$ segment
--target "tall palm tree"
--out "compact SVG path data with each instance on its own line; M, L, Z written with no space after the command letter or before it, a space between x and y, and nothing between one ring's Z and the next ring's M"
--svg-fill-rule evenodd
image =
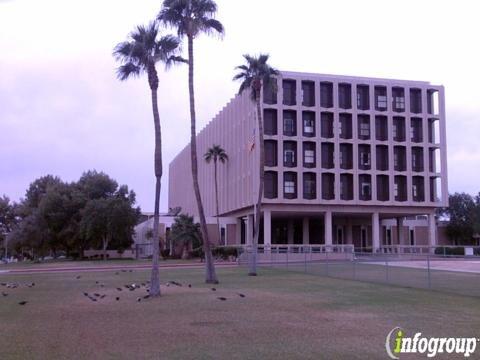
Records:
M161 10L157 19L166 25L176 29L179 37L186 36L188 41L188 65L189 69L188 74L191 127L191 139L190 143L193 186L197 204L200 221L203 243L203 249L205 254L206 272L206 283L218 283L210 247L205 216L198 180L198 166L196 136L196 120L195 107L194 84L194 50L193 46L195 37L203 33L210 35L215 32L221 35L224 31L223 25L217 20L214 17L217 11L217 6L215 2L211 0L164 0Z
M159 207L161 187L161 179L163 171L162 160L162 151L160 118L158 108L157 92L159 83L158 74L156 68L156 64L161 62L167 67L173 62L181 59L177 56L180 42L178 38L170 35L160 36L157 23L153 22L146 26L137 26L135 30L130 33L128 40L120 43L115 48L113 54L117 61L121 64L117 71L117 77L122 81L126 80L132 77L138 77L146 72L151 92L151 97L154 123L155 137L154 164L154 171L156 179L154 213L153 240L153 248L151 282L150 296L160 296L159 267L159 254L160 250L159 227Z
M224 149L219 145L214 144L211 148L210 147L204 155L205 162L210 163L213 159L214 167L214 182L215 192L216 210L216 214L217 224L219 236L219 243L221 239L221 232L219 220L219 213L218 190L217 168L218 160L223 164L228 160L228 156Z
M240 71L234 76L234 80L242 81L239 91L240 94L246 90L250 90L250 96L256 107L258 135L259 139L259 185L255 216L254 236L252 254L250 260L249 275L255 276L257 274L256 267L257 248L260 228L261 203L263 195L264 181L264 164L265 160L264 151L264 134L262 114L261 97L262 86L271 88L276 92L276 83L274 77L280 73L276 70L268 65L269 55L261 54L257 57L248 55L243 55L246 63L235 68Z

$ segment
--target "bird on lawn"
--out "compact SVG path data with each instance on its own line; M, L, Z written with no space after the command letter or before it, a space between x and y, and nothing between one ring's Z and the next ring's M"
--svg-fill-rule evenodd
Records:
M100 296L100 299L102 299L106 297L106 295L104 294Z
M21 301L17 304L22 305L23 305L27 304L27 301Z
M118 297L116 297L116 301L119 301L121 299Z
M3 298L4 297L8 296L8 294L3 292L2 293Z
M190 284L188 284L188 287L191 288L193 286Z
M139 298L141 297L137 298L137 302L141 302L141 298Z
M243 298L245 297L245 295L241 293L238 293L239 296Z
M149 295L147 295L143 297L143 299L147 299L151 296Z
M94 296L99 297L100 297L100 294L96 293L94 293Z
M85 294L83 295L87 297L90 295L86 292L82 293Z
M216 288L211 288L212 291L216 291Z
M216 299L222 300L220 301L225 301L228 300L224 297L219 297Z
M122 289L120 288L115 288L119 291L122 291Z
M76 279L80 279L81 277L79 274L76 278Z

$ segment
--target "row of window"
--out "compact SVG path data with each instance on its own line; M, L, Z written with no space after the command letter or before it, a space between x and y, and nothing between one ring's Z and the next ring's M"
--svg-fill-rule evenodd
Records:
M284 167L293 167L302 166L306 168L315 168L317 163L316 142L305 142L301 143L302 149L297 149L297 142L293 141L284 141L283 146L282 162ZM372 160L372 147L374 148L376 159L376 170L381 171L388 171L390 167L389 160L388 146L384 145L380 145L372 146L368 144L358 144L358 169L363 170L371 170ZM321 143L321 148L320 167L326 169L331 169L335 167L335 151L334 143ZM339 147L339 167L346 170L353 169L353 144L343 143ZM279 166L278 144L276 140L265 140L265 165L271 167ZM407 148L404 146L393 146L393 169L396 171L407 171ZM415 172L421 172L425 171L424 160L424 147L411 147L411 170ZM429 148L429 172L437 172L437 164L436 153L438 150L434 148ZM298 159L300 150L302 159Z
M378 85L372 86L366 85L356 85L356 107L360 110L370 110L370 95L373 87L374 109L378 111L386 111L388 107L387 87ZM282 80L283 105L290 106L295 106L297 103L297 80L289 79ZM301 81L301 102L303 106L310 107L315 106L315 82L309 80ZM346 83L338 83L338 107L344 109L352 109L352 84ZM395 86L391 88L391 102L392 110L396 112L406 112L405 96L406 88ZM320 106L326 108L332 108L334 103L334 88L332 82L322 81L320 84ZM410 112L415 113L422 113L422 90L418 88L410 88L408 91L410 102ZM276 87L264 87L264 103L269 104L278 104ZM430 115L435 112L436 90L430 88L426 93L427 111Z
M305 137L317 137L316 120L316 113L312 111L302 111L302 135ZM320 112L320 125L319 136L323 138L334 138L334 114L331 112ZM282 132L284 136L297 136L297 112L293 110L284 110ZM278 115L276 109L264 109L264 129L265 135L274 136L278 134ZM392 122L392 131L391 135L393 140L398 142L402 142L406 141L407 118L394 115ZM358 139L363 140L367 140L371 139L372 133L372 126L370 116L366 114L359 114L357 117L357 129ZM387 141L389 137L389 131L388 116L378 115L374 117L375 137L377 141ZM353 135L353 123L352 114L342 112L339 116L339 137L343 139L352 139ZM418 117L413 117L409 118L410 128L409 138L413 142L419 143L424 141L423 131L424 123L423 119ZM428 119L428 141L434 144L436 136L435 119Z
M288 199L298 199L298 176L296 172L283 172L283 198ZM302 199L317 199L317 174L313 172L306 172L302 173L303 189ZM320 198L324 200L335 200L335 174L331 173L321 173L321 194ZM372 189L372 176L368 174L358 174L359 199L363 201L368 201L373 200ZM277 172L271 171L265 171L265 191L264 196L269 199L273 199L278 198L278 179ZM353 200L354 196L353 185L353 174L340 174L340 191L339 198L342 200ZM386 175L376 175L376 200L381 201L390 201L390 194L389 177ZM407 201L407 177L398 175L394 177L393 200L402 202ZM425 201L425 179L421 176L412 176L412 200L416 202L421 202ZM438 200L436 196L436 177L430 177L430 201L434 202Z

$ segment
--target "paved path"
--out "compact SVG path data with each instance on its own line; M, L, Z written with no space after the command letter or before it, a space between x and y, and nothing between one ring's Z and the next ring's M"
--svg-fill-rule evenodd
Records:
M18 268L6 270L0 270L0 274L22 274L45 273L82 272L114 271L131 270L137 269L138 270L146 270L151 268L151 264L141 264L137 265L105 265L82 267L58 267ZM204 263L183 263L181 264L160 264L160 269L168 269L185 268L189 269L196 268L204 268ZM220 263L216 263L215 266L225 268L238 266L237 262L224 262Z

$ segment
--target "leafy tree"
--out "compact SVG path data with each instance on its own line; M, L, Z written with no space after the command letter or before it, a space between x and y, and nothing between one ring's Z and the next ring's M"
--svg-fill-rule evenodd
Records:
M117 72L118 78L123 81L132 77L136 77L142 74L147 74L151 95L155 134L154 169L156 179L155 194L154 217L154 234L150 296L160 296L159 267L160 240L159 235L159 209L161 186L161 178L163 173L162 156L161 129L157 94L159 81L156 64L160 62L168 66L174 61L180 59L176 56L179 46L179 40L175 37L169 35L160 37L157 23L151 23L147 26L138 26L129 36L128 40L117 45L114 51L114 56L121 64Z
M23 208L25 210L28 212L28 209L38 208L41 199L47 191L49 187L58 185L62 183L61 179L58 177L50 175L46 175L32 182L27 190Z
M475 228L476 214L478 211L474 198L470 195L465 193L456 193L449 196L449 208L444 209L444 213L449 219L447 227L447 234L449 238L455 242L455 244L467 244L471 243Z
M257 120L257 126L259 142L259 184L255 218L253 249L250 264L249 275L253 276L257 275L256 264L257 247L259 238L261 215L261 204L263 195L264 183L264 165L265 161L264 148L264 133L261 102L261 96L262 86L272 88L274 85L274 77L280 73L268 64L269 55L262 54L257 57L248 55L243 55L246 63L235 68L240 71L232 79L241 81L239 92L240 94L247 90L250 91L250 97L256 106Z
M82 218L80 226L85 238L89 240L91 245L97 247L101 247L104 254L104 260L107 260L107 250L112 243L115 243L115 247L121 249L130 246L132 242L133 231L140 213L139 209L133 207L135 200L135 194L123 186L114 194L108 198L94 199L88 201L82 212Z
M228 156L224 149L219 145L214 145L208 149L204 156L205 162L210 163L213 159L214 167L214 183L215 191L216 213L216 217L219 236L219 242L221 239L221 230L219 220L219 211L218 190L217 167L218 161L224 164L228 160Z
M215 270L208 234L205 216L198 180L198 167L196 137L196 119L194 85L194 40L199 35L203 33L210 35L215 32L219 34L224 34L224 28L222 24L214 18L217 11L217 6L215 2L211 0L164 0L162 7L157 19L163 23L176 29L179 37L187 36L188 45L188 78L191 126L190 133L191 137L190 144L193 185L200 221L206 265L206 283L219 283Z
M181 243L182 245L182 258L187 260L188 256L189 245L193 248L197 248L201 243L201 238L200 223L194 223L193 217L186 214L181 214L176 217L172 225L171 229L170 236L174 244Z
M77 185L82 194L85 196L86 200L106 198L110 197L116 190L118 186L117 182L109 176L103 172L98 172L95 170L90 170L83 173L78 182Z
M0 199L0 241L4 241L4 247L6 251L7 245L7 241L6 237L10 234L17 225L19 221L19 216L18 218L17 212L18 204L10 202L10 199L4 194Z

